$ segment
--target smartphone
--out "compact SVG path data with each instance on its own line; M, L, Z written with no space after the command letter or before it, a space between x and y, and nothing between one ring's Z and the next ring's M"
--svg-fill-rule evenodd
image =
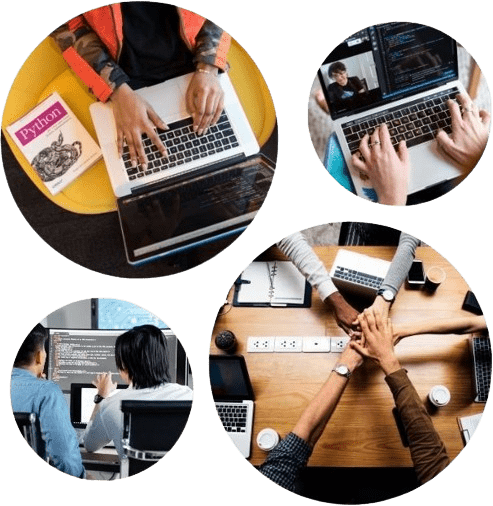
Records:
M407 280L410 287L418 287L424 285L425 281L425 275L423 266L423 262L419 260L415 260L412 264L408 274Z

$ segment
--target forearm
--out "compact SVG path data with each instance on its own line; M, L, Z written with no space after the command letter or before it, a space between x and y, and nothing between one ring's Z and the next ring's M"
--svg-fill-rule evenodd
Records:
M434 427L432 421L404 369L399 369L387 375L385 379L391 390L408 440L412 459L418 480L421 484L430 480L446 467L450 461L444 445Z
M470 316L461 318L434 320L427 320L415 322L409 322L397 325L395 329L397 336L401 338L413 335L428 334L466 334L478 332L486 329L486 324L484 316Z
M280 241L277 245L283 254L285 254L305 277L308 281L318 292L322 300L324 301L337 290L332 281L324 265L313 251L302 233L298 232L287 237Z
M416 247L419 245L419 240L405 233L401 233L399 244L390 266L387 274L381 286L382 289L389 289L396 295L405 280L414 259Z

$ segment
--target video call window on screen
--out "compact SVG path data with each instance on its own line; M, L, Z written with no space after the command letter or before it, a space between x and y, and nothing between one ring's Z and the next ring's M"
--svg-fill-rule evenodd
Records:
M440 31L430 27L412 23L387 23L367 28L352 35L332 51L319 69L332 117L337 118L349 112L363 111L371 107L415 93L454 79L458 72L455 64L456 44L454 40ZM345 68L345 79L336 79L336 74L329 75L329 69L335 69L341 74L341 68Z

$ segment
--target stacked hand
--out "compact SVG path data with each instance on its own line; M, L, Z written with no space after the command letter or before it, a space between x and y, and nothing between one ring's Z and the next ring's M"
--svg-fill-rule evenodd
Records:
M92 381L92 384L97 387L98 393L101 397L106 398L117 388L117 384L112 382L112 372L98 374L95 380Z

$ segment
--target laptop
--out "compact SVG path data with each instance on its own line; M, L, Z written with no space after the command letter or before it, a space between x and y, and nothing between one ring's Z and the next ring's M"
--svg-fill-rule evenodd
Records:
M465 91L458 79L458 63L456 41L436 29L419 24L395 22L375 25L354 34L337 47L326 59L318 71L319 79L333 119L336 133L357 194L374 200L374 192L365 176L352 168L351 156L358 151L361 138L367 133L371 134L378 125L386 122L395 148L401 140L406 141L411 161L411 170L408 195L462 175L460 170L438 153L435 137L439 128L451 133L451 121L446 101ZM334 64L338 64L331 70L341 69L340 62L346 70L347 81L337 82L329 76L329 68Z
M94 397L97 392L96 387L90 383L71 383L70 406L70 413L71 421L77 435L79 445L83 446L83 438L87 425L89 422L95 405L94 402ZM127 388L127 385L117 385L117 389L123 389ZM113 441L106 446L109 447L114 447Z
M245 360L243 356L218 355L210 355L209 364L210 378L213 396L219 416L225 429L237 447L245 458L250 457L254 406L254 395L247 369Z
M492 358L491 343L489 338L486 334L481 336L472 336L469 341L473 360L473 372L474 384L475 402L486 403L489 393L491 381L492 367Z
M118 156L116 128L111 103L95 102L89 108L114 193L117 198L118 212L128 263L136 265L242 232L253 219L264 200L273 177L274 163L259 153L259 146L227 73L220 74L219 78L224 94L224 109L216 125L211 126L205 134L198 136L192 129L192 120L186 108L185 94L193 74L189 73L136 91L150 103L170 129L157 131L166 148L169 156L163 157L148 137L142 137L149 163L145 171L142 166L132 167L129 154L125 150L122 158Z
M334 284L340 291L344 291L359 296L367 298L374 298L376 295L389 269L391 262L355 252L343 249L339 249L330 271L330 276Z

